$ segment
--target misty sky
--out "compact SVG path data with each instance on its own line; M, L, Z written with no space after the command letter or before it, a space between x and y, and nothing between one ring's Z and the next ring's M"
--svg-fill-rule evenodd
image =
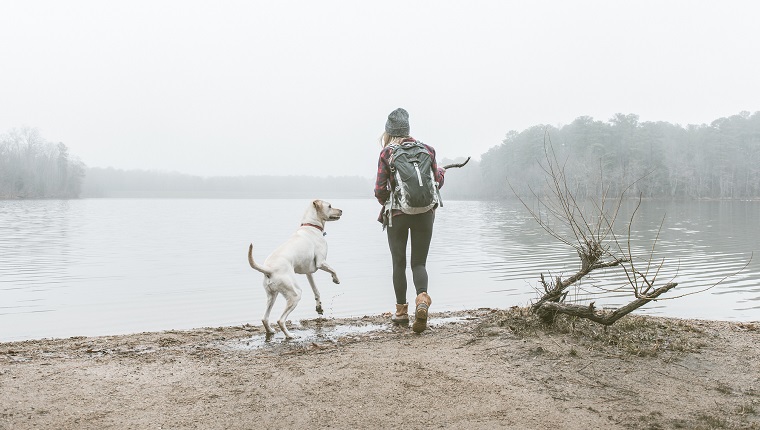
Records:
M700 124L744 111L760 110L759 2L753 1L305 1L0 1L0 134L14 127L36 127L48 141L62 141L89 166L170 171L201 175L305 174L374 176L379 148L377 141L389 112L400 106L410 111L411 135L437 148L439 157L477 156L501 142L507 132L539 124L564 125L584 114L605 121L618 112L639 114L642 121Z

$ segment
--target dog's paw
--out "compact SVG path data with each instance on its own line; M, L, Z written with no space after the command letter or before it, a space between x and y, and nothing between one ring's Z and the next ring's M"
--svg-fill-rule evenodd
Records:
M319 305L316 307L316 311L319 315L323 315L323 309L321 305Z
M335 284L340 284L340 282L338 278L336 277L338 276L334 276L333 275L332 280Z
M267 335L269 336L275 334L275 330L272 328L267 320L262 320L262 323Z

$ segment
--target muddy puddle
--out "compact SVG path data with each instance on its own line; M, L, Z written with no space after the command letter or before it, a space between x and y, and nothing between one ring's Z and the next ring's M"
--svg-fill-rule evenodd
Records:
M335 324L328 320L312 320L304 321L299 324L289 324L289 328L295 339L285 339L284 335L278 330L273 336L257 335L247 338L229 341L220 346L225 349L238 350L258 350L286 348L291 349L316 347L373 338L385 333L411 333L411 326L401 326L388 322L379 322L383 320L373 317L371 321L359 320L346 324ZM463 323L474 318L468 314L451 316L431 317L428 321L428 325L431 331L446 325Z

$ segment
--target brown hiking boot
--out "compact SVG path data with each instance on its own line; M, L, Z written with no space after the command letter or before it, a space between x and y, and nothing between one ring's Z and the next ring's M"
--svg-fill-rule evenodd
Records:
M396 311L391 317L391 321L397 324L401 324L408 325L409 321L408 310L408 303L404 304L396 304Z
M432 303L430 296L425 292L419 294L416 298L415 303L416 306L415 311L415 320L413 324L412 328L415 333L421 333L427 328L427 324L428 312L429 308Z

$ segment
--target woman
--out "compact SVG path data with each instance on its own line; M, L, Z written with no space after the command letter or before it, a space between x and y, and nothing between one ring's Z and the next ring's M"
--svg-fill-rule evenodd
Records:
M411 265L413 280L417 295L415 301L415 320L412 327L414 332L420 333L426 329L428 310L432 302L428 292L428 275L426 269L426 261L431 240L435 215L435 209L439 204L436 195L430 209L423 208L424 212L415 214L404 213L399 207L399 190L396 178L392 173L394 152L403 144L424 148L430 158L434 180L439 188L443 185L445 169L437 167L434 148L417 141L409 135L408 112L400 107L389 114L381 140L382 151L379 156L375 196L384 207L378 220L387 226L387 237L392 258L393 276L393 283L396 299L396 310L391 318L394 323L408 324L409 320L408 313L406 267L406 250L408 238L411 234Z

